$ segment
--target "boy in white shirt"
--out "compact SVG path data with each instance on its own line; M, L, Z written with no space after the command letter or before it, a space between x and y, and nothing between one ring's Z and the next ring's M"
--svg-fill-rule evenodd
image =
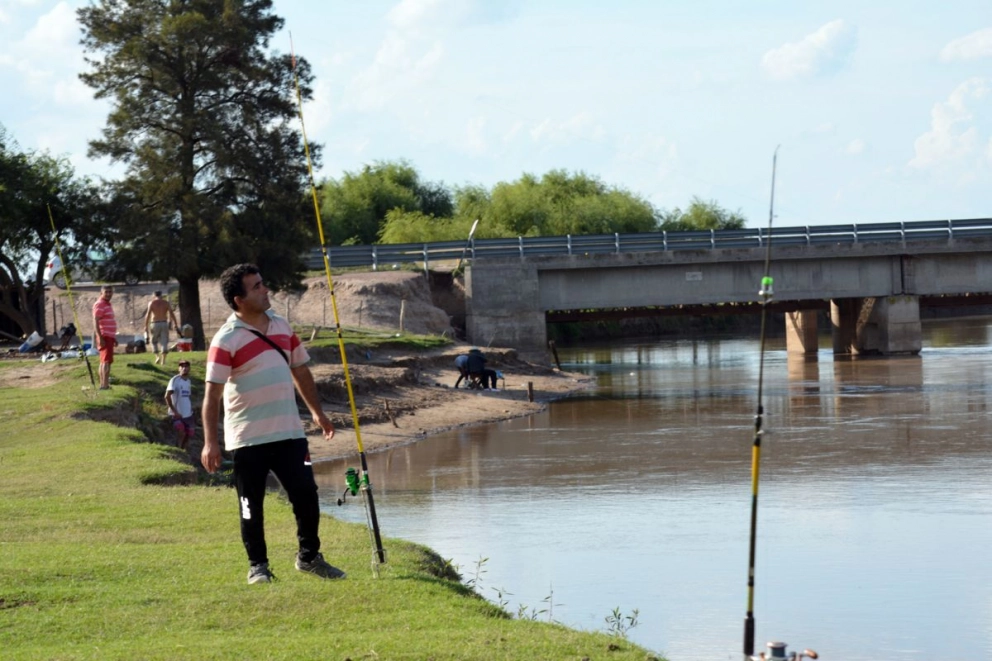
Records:
M189 378L190 362L186 359L182 359L178 364L178 374L170 380L165 395L165 401L173 417L173 425L179 435L177 443L178 447L185 450L189 441L195 434L195 422L191 400L191 382Z

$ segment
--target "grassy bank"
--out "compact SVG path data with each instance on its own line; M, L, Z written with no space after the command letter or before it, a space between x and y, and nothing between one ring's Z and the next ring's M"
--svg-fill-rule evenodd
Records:
M250 587L245 581L247 565L238 533L236 498L230 487L206 484L172 447L147 441L161 427L153 414L171 373L148 367L150 355L120 356L114 367L114 389L100 393L89 390L85 367L73 360L46 364L47 386L0 387L0 657L7 659L494 659L647 659L652 655L620 638L510 617L446 575L444 564L430 549L387 538L389 562L379 579L372 578L366 527L324 518L321 530L326 558L350 574L344 581L327 582L293 571L295 526L289 506L273 494L267 501L266 523L270 560L278 582Z

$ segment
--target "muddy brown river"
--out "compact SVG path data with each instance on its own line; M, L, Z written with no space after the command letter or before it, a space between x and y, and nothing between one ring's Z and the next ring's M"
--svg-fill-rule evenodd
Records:
M414 445L369 456L382 534L424 543L455 562L485 597L511 610L585 629L606 631L608 615L639 613L629 638L676 661L740 659L746 601L753 423L757 400L758 343L755 337L652 341L561 350L566 369L595 375L598 387L529 418L442 434ZM765 426L760 487L755 598L757 641L785 640L792 649L813 648L826 660L992 659L992 423L992 354L989 319L924 322L924 350L915 358L837 360L826 350L813 361L788 358L782 342L771 341L765 364ZM365 521L358 503L336 508L345 463L333 462L318 467L325 510L344 519Z

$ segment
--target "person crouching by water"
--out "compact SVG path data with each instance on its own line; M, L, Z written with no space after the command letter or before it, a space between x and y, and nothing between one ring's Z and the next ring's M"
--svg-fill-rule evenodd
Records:
M161 291L155 291L153 299L149 302L145 317L145 334L151 344L156 357L154 363L164 366L168 350L170 325L178 331L179 325L172 307L168 300L164 299Z
M459 376L454 385L454 388L458 388L461 382L469 377L468 366L468 358L467 354L462 354L457 356L454 362L459 374Z
M487 360L483 353L477 348L472 347L467 356L467 369L470 378L479 378L484 391L497 388L497 376L496 371L485 367Z
M219 280L224 298L234 311L213 338L208 351L205 395L202 410L205 441L200 460L207 471L213 473L221 466L221 453L217 430L221 401L224 407L224 441L226 449L233 452L233 476L239 502L241 534L250 565L247 578L249 584L272 582L274 576L270 569L265 538L263 508L268 472L272 470L286 492L296 518L299 548L295 563L296 570L328 579L344 578L345 573L327 563L320 552L318 490L314 477L306 439L295 398L294 385L327 440L334 436L334 426L321 408L315 382L307 364L311 358L288 322L270 309L269 292L256 265L240 263L225 270Z
M170 380L165 393L165 401L173 417L173 425L178 434L177 445L180 449L186 450L189 441L195 435L195 422L191 400L190 361L183 359L178 362L178 374Z

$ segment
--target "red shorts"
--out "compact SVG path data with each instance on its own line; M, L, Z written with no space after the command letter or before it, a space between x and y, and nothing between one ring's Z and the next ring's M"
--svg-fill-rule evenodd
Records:
M109 364L113 362L114 349L116 344L116 338L102 335L101 340L101 345L99 350L100 362L103 363Z

